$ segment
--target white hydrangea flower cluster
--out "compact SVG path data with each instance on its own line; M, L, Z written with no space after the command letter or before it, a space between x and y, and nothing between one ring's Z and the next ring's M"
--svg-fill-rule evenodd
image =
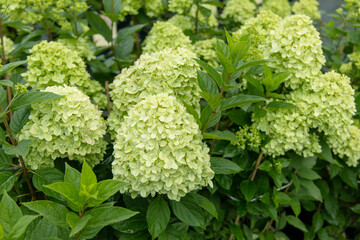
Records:
M59 42L71 50L77 53L79 56L88 61L90 61L96 58L94 53L89 43L86 38L82 37L81 37L77 39L58 39L57 41Z
M291 13L291 8L290 4L288 0L265 0L265 1L261 8L263 10L269 10L278 15L282 17L285 17L290 15Z
M194 25L190 18L186 16L182 15L176 14L167 21L168 22L179 28L183 31L190 30L194 30Z
M145 8L146 15L150 17L156 17L160 15L164 12L165 8L165 7L162 0L122 0L122 7L120 11L120 15L119 18L121 21L125 21L124 20L127 15L136 15L138 14L140 9L143 7Z
M131 186L124 186L120 191L123 193L129 191L134 198L139 194L144 198L150 194L153 196L157 193L162 194L166 194L170 199L178 201L189 192L207 185L212 186L212 180L214 173L210 167L210 163L209 148L202 141L202 136L198 126L193 116L188 113L183 105L174 97L167 94L158 94L160 95L150 96L137 104L131 109L121 126L117 131L117 135L114 147L114 154L115 158L112 164L114 178L129 183Z
M187 13L187 12L191 7L193 3L193 0L170 0L169 3L169 11L174 12L181 14Z
M171 48L176 49L180 47L190 49L188 50L193 50L193 45L192 47L191 41L189 37L185 35L181 29L168 22L158 22L153 25L151 30L147 36L144 41L143 53L151 53L163 50L167 47Z
M265 58L266 51L265 47L267 44L266 42L270 31L275 29L279 25L281 18L277 15L270 11L266 11L262 10L255 18L251 18L245 21L245 22L238 31L233 34L234 40L238 40L245 36L249 36L251 43L248 56L247 55L246 60L261 59Z
M104 88L96 81L90 79L90 75L86 70L86 65L79 55L62 44L58 42L51 42L44 41L34 46L30 51L31 55L28 56L28 71L22 74L22 75L29 84L33 87L41 89L44 89L49 86L61 86L65 84L71 86L77 87L82 91L93 99L98 101L97 104L101 107L106 106L106 97Z
M265 48L267 48L264 52L265 58L271 59L275 60L273 66L280 71L286 71L292 73L293 77L289 78L285 83L286 86L290 86L292 89L296 89L306 81L311 80L312 76L316 76L325 62L325 58L323 54L320 37L318 32L312 24L312 20L308 16L302 15L292 15L282 20L275 29L268 32L267 42Z
M144 3L147 16L152 17L156 17L160 15L164 12L165 8L164 3L163 5L163 0L144 0Z
M194 44L195 50L196 55L200 58L201 58L211 66L215 68L220 66L220 65L217 59L216 51L217 39L215 38L211 38L213 39L202 40L198 41Z
M101 117L101 112L90 101L89 97L84 94L76 88L65 86L55 86L46 88L45 91L52 92L63 96L63 97L49 101L33 104L29 120L20 132L19 140L28 139L32 140L29 153L25 158L25 162L30 168L34 170L45 167L53 167L55 158L68 158L71 160L85 161L92 166L98 164L103 157L107 142L102 138L106 132L106 121Z
M318 6L319 4L317 0L300 0L297 2L295 2L292 8L292 12L295 14L302 14L310 17L311 19L315 20L319 20L321 16L320 11L319 13Z
M197 82L197 74L198 66L194 60L195 54L188 50L183 48L173 49L167 48L161 51L150 54L142 54L140 58L136 61L132 67L122 70L122 73L116 77L114 81L110 86L112 90L110 94L113 100L113 110L108 120L111 131L120 127L124 117L135 104L151 95L155 95L159 93L166 93L174 95L178 98L190 105L199 112L200 110L199 102L200 96L200 89Z
M248 0L231 0L227 2L221 15L222 18L228 18L232 20L233 22L238 23L243 23L248 19L252 18L255 14L256 6L252 1Z

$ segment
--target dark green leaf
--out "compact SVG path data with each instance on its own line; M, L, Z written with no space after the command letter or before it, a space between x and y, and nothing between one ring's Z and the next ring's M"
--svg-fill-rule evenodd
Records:
M120 11L122 7L122 1L120 0L103 0L104 8L104 9L106 13L119 14Z
M269 91L273 91L278 89L281 84L282 83L287 79L289 78L291 74L286 72L282 72L284 73L279 73L275 74L275 76L273 78L274 83L273 87L270 88Z
M199 8L199 10L201 14L206 18L204 19L208 19L211 14L211 10L207 8L200 5L198 6Z
M52 201L44 200L37 200L39 201L29 202L23 203L26 207L35 212L36 212L53 224L63 227L68 227L66 220L66 216L69 212L69 210L63 205Z
M297 108L297 106L293 104L283 101L279 101L275 100L276 101L271 101L270 103L265 106L268 108Z
M54 197L61 200L65 200L64 199L60 194L49 189L45 187L44 186L44 185L48 185L57 182L61 182L64 180L64 176L62 172L55 168L42 168L44 169L37 170L34 174L32 180L34 187L39 190L43 191L46 195Z
M309 192L310 196L311 196L315 199L322 202L322 198L321 193L319 189L314 183L313 181L309 180L302 179L300 182L301 185Z
M11 108L14 112L15 111L23 107L28 106L32 104L44 101L48 101L54 99L62 97L62 96L56 94L51 92L41 92L33 90L26 93L22 94L21 94L12 101Z
M217 174L235 174L241 171L242 170L237 164L230 160L222 158L215 157L211 157L211 169Z
M87 14L88 18L89 25L90 25L92 29L99 33L104 37L107 42L111 42L112 40L112 35L111 30L104 20L97 14L89 11Z
M4 149L0 149L0 170L2 170L12 166L12 161L11 157L13 157L8 155L2 150ZM0 194L2 194L1 192Z
M219 89L223 88L225 87L222 81L220 74L212 67L205 62L199 59L195 59L196 62L205 70L206 70L209 75L214 79L217 84Z
M250 42L248 41L238 41L234 43L236 44L235 45L233 50L231 53L232 61L235 63L243 59L247 54L249 50L250 46Z
M214 94L210 94L206 92L201 92L200 94L202 97L203 98L208 102L211 107L213 111L217 111L215 110L220 106L221 102L221 100L220 96Z
M360 214L360 204L358 204L350 208L352 211L358 214Z
M240 67L235 70L236 72L244 69L247 68L257 65L260 65L271 61L269 60L268 60L260 59L262 60L256 59L254 60L253 60L246 62L240 66Z
M119 30L117 35L116 42L118 44L129 36L142 29L147 24L139 24L132 26L123 28Z
M170 220L170 211L169 207L167 203L162 197L158 196L156 199L151 202L148 208L146 216L149 231L151 234L153 239L157 238L166 228Z
M296 198L292 198L292 201L290 203L291 208L293 211L296 217L298 217L299 213L300 215L301 209L301 205L298 199Z
M30 107L24 107L14 112L12 119L11 117L10 128L11 130L13 135L16 135L22 128L26 123L28 120L30 113Z
M249 202L252 200L255 195L257 189L256 184L252 181L247 180L243 180L240 185L240 189L243 194L244 195L246 200Z
M240 96L235 96L227 99L224 101L223 102L220 107L220 110L224 110L243 105L256 102L266 101L267 99L262 97L251 95L238 95Z
M218 214L216 208L212 202L205 197L199 194L193 193L191 193L191 196L195 199L196 199L198 206L199 206L208 212L217 219L218 219Z
M16 146L9 144L5 144L4 143L3 148L6 154L11 155L21 156L26 157L27 153L28 154L31 142L33 141L25 139L23 140L21 140Z
M27 60L21 60L23 61L18 61L12 62L7 64L2 67L0 72L0 76L2 76L8 72L14 69L19 66L24 64L27 63Z
M320 230L322 228L324 221L322 216L320 212L316 212L313 216L312 221L312 226L314 227L314 231L316 232Z
M134 233L147 229L148 227L147 223L146 218L147 217L142 214L138 214L126 220L113 224L112 225L113 228L120 232L125 233Z
M327 161L330 163L333 163L334 161L331 150L327 143L325 142L323 138L320 138L320 144L322 148L322 152L316 155L319 157L319 158Z
M307 228L306 227L302 221L294 216L290 215L286 216L286 219L288 223L296 228L297 228L303 231L304 232L308 232Z
M216 83L210 75L204 72L198 70L197 73L197 77L199 85L201 90L210 94L212 94L217 95L219 90L218 91L218 87Z
M8 26L19 30L22 31L29 33L33 30L29 27L29 25L19 21L15 21L13 22L7 22L6 25Z
M231 132L226 130L227 131L216 131L208 133L204 133L203 136L204 139L217 139L231 141L236 141L238 140L235 135L235 134Z
M340 172L340 176L341 178L346 184L355 189L358 189L358 184L357 179L358 181L358 175L357 175L355 170L351 168L346 167Z
M194 202L192 197L191 197L187 195L186 196L182 198L179 202L177 201L170 201L171 207L176 217L177 217L183 222L191 226L204 227L205 223L204 221L205 221L202 208L201 208Z
M245 75L244 78L252 85L262 94L264 94L264 89L260 81L252 76L250 75Z
M12 87L14 84L12 81L8 80L0 80L0 85L3 86L8 86Z
M3 87L0 87L0 102L1 106L5 104L7 99L6 91L5 91Z
M297 174L301 177L305 179L312 180L320 179L322 177L319 175L314 171L310 169L304 168L299 168L297 172Z
M188 113L192 115L196 121L200 129L202 128L202 124L198 113L192 106L187 103L182 99L179 100L182 102L186 109Z

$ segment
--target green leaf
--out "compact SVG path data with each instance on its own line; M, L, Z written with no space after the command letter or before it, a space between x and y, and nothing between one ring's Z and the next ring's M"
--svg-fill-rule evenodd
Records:
M148 229L147 221L146 220L146 216L143 214L138 214L128 219L111 225L113 228L120 232L125 233L134 233L139 232L143 230Z
M25 232L30 223L38 217L39 216L27 215L26 216L22 216L12 227L12 229L8 237L10 238L8 239L19 239Z
M272 77L272 72L268 66L264 64L263 66L264 68L264 76L262 82L266 89L266 90L270 92L270 90L274 85L275 83Z
M4 144L3 146L3 150L4 150L6 154L11 155L21 156L26 157L29 151L30 145L32 141L27 139L22 139L16 146L9 144Z
M10 198L6 192L4 192L1 203L0 204L0 224L4 230L5 236L9 233L11 232L12 228L16 223L22 216L22 214L20 209L12 198Z
M44 187L45 187L59 193L64 196L67 200L69 204L70 207L75 211L81 211L85 203L83 198L80 198L79 190L71 183L65 182L55 182L55 183L48 185L44 185Z
M259 169L264 171L269 172L272 168L272 163L269 161L265 161L263 162L259 165Z
M11 117L10 128L11 130L13 135L15 135L20 132L20 131L24 125L25 125L29 118L30 112L30 107L26 107L24 108L20 108L19 110L15 111L12 118Z
M15 182L15 176L12 172L8 171L1 171L0 174L0 196L4 193L4 189L7 192L9 192L12 188Z
M357 178L358 180L358 175L357 175L355 170L347 167L345 167L340 173L340 177L346 184L355 189L358 189L358 185Z
M240 67L235 70L237 72L246 68L248 68L256 65L260 65L271 61L269 60L268 60L260 59L262 60L256 59L254 60L253 60L246 62L240 66Z
M108 13L115 14L119 14L120 11L122 7L122 1L120 0L103 0L104 8L105 12Z
M273 80L274 84L273 87L270 88L269 91L273 91L278 89L281 84L282 83L287 79L289 78L291 74L287 72L282 72L284 73L279 73L275 74L274 78L273 76Z
M104 20L97 14L94 12L92 12L88 11L87 13L89 25L90 25L92 29L99 33L104 37L107 42L111 42L112 40L112 35L111 30Z
M0 87L0 102L1 106L5 104L7 99L7 95L6 92L3 87Z
M247 180L243 180L240 185L240 189L244 196L248 203L249 202L253 199L253 198L255 195L257 188L256 189L256 184L252 181Z
M2 86L6 86L13 87L13 85L14 85L12 81L8 80L0 80L0 85Z
M211 10L207 8L200 5L198 6L199 8L199 10L201 14L206 18L204 19L208 19L211 14Z
M0 75L1 76L5 75L6 73L14 69L19 66L24 64L27 63L27 60L20 60L22 61L17 61L9 63L5 65L1 68Z
M327 143L325 142L323 138L320 138L320 144L322 148L322 152L316 155L319 157L319 158L329 162L330 163L334 163L334 161L331 150Z
M4 149L0 149L0 170L3 170L7 168L12 166L12 156L7 155L3 150ZM1 195L3 192L0 193Z
M216 131L208 133L204 133L203 135L203 139L215 139L231 141L236 141L238 140L235 135L235 134L231 132L226 130L227 131Z
M170 220L170 210L168 205L166 201L160 196L159 195L156 199L151 202L148 208L146 216L149 231L151 234L153 239L157 238L166 228Z
M125 39L131 35L142 29L142 28L146 26L146 24L140 24L132 26L123 28L119 30L116 39L116 43L118 44Z
M215 110L220 106L221 102L221 100L220 96L214 94L210 94L206 92L201 92L200 94L202 97L203 98L208 102L211 107L213 111L217 111Z
M305 179L312 180L320 179L322 177L314 171L310 169L306 168L299 168L297 172L297 174L301 177Z
M44 192L46 195L54 197L60 200L64 200L64 197L58 193L51 190L45 187L44 186L44 185L48 185L57 182L62 182L64 179L64 175L62 172L55 168L42 168L44 169L37 170L34 174L32 178L32 181L35 188Z
M295 105L284 101L280 101L274 100L276 101L271 101L270 103L266 105L266 108L299 108Z
M80 183L81 173L74 168L73 168L66 163L65 164L65 169L64 182L66 182L74 184L75 187L80 190Z
M60 226L65 228L68 227L66 220L66 216L70 211L63 205L52 201L44 200L37 200L39 201L29 202L23 203L26 207L35 212L36 212L42 216L46 219L51 223L55 225Z
M313 181L309 180L302 179L300 182L301 185L309 192L310 196L311 196L315 199L322 202L322 198L321 193L319 189L314 183Z
M252 76L250 75L245 75L244 78L252 85L262 94L264 94L264 89L260 81Z
M186 196L182 198L179 202L177 201L170 201L171 209L172 207L173 212L178 219L187 224L191 226L202 227L206 226L205 225L205 221L202 208L201 208L194 202L192 197L191 197L187 195Z
M97 185L97 192L98 190L97 198L93 203L89 204L89 207L93 207L99 205L103 202L110 198L111 196L120 191L120 188L128 184L117 180L109 179L101 181Z
M215 157L211 157L211 169L217 174L235 174L241 171L242 170L237 164L230 160L222 158Z
M13 100L13 102L11 105L11 110L15 111L23 107L28 106L32 104L44 101L48 101L54 99L62 97L62 96L56 94L51 92L42 92L33 90L28 92L27 93L21 94Z
M220 74L212 67L205 62L199 59L195 59L196 62L214 79L217 84L219 89L223 88L225 87L222 81Z
M216 83L210 75L202 71L197 70L197 77L200 89L205 92L209 93L210 94L218 95L219 92L218 87Z
M92 170L86 162L85 160L83 163L80 181L80 194L84 194L89 198L97 198L97 180L96 176Z
M218 214L216 208L212 202L205 197L199 194L194 193L190 193L193 198L197 201L198 206L199 206L208 212L217 219L218 219Z
M0 145L4 144L5 142L6 144L6 136L4 131L1 127L0 129Z
M312 226L314 227L314 231L317 232L322 228L324 221L322 216L320 212L317 212L313 215L312 220Z
M12 22L6 22L6 25L12 28L19 29L17 30L23 31L29 33L33 30L29 27L29 25L19 21L14 21Z
M81 218L76 214L72 212L69 212L66 217L66 220L71 229L70 237L74 236L76 234L81 231L92 217L90 215L84 216Z
M290 215L289 215L285 217L287 218L286 219L288 223L294 227L299 229L304 232L308 232L307 228L306 227L302 221L294 216Z
M248 41L236 41L235 44L234 48L231 53L232 61L235 63L243 59L247 54L250 48L250 42Z
M292 198L292 201L290 203L291 208L293 211L296 217L298 217L298 216L301 212L301 206L300 201L296 198Z
M235 70L233 65L230 59L230 50L229 46L224 43L223 41L217 40L216 53L218 59L221 64L226 68L227 72L231 74L234 73Z
M239 95L227 99L221 104L220 109L221 111L235 107L241 106L246 104L264 101L267 101L267 99L265 98L253 95Z
M349 209L353 210L352 211L358 214L360 214L360 204L357 204Z

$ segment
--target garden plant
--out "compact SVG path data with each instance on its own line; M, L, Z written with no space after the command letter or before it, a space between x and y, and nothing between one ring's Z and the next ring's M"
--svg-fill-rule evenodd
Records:
M327 13L319 11L317 0L87 0L0 0L0 148L0 240L112 239L131 240L154 239L162 240L243 239L277 240L298 239L360 239L360 92L360 0L345 0L327 22L322 20Z

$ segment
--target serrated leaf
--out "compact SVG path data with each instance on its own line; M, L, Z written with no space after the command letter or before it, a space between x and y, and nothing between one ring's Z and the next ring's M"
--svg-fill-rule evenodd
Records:
M199 59L195 59L196 62L214 79L217 84L219 89L223 88L225 87L222 81L220 74L212 67L205 62Z
M45 185L43 186L54 191L62 195L66 198L68 202L70 207L75 211L81 211L85 203L83 198L80 198L79 190L71 183L65 182L56 182L54 183L49 185Z
M12 229L8 236L10 240L11 239L20 239L20 238L25 232L30 223L38 217L39 216L27 215L26 216L22 216L12 227Z
M6 235L11 232L11 229L22 216L21 210L20 209L15 202L7 193L8 192L4 192L2 199L0 203L0 224L2 227Z
M230 160L222 158L215 157L211 157L211 169L217 174L235 174L241 171L242 169L237 164Z

